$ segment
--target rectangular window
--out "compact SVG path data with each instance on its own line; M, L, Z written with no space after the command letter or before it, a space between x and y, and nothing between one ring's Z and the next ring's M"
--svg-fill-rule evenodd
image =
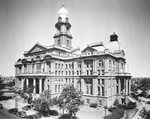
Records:
M103 69L102 71L102 75L106 74L105 73Z
M90 93L92 96L93 93L92 84L90 87Z
M89 75L89 71L87 69L87 75Z
M87 104L90 104L90 99L86 99Z
M57 85L55 85L55 92L57 92Z
M104 85L104 79L100 79L102 80L102 84Z
M98 70L98 75L100 75L100 70Z
M90 71L90 75L94 74L93 73L91 69Z
M104 87L102 87L102 96L104 96Z
M100 87L98 85L98 96L100 96Z
M87 87L87 94L89 94L89 86L85 86Z
M100 79L96 79L98 80L98 84L100 84Z
M102 105L102 100L99 100L99 105Z

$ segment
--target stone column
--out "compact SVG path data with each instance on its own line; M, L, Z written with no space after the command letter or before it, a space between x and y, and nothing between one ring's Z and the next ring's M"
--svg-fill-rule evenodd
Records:
M104 61L105 61L104 67L105 65L105 72L104 70L105 74L106 75L110 75L108 74L109 64L109 59L105 59Z
M81 79L81 93L82 91L84 95L85 92L85 87L84 89L85 86L84 79Z
M121 93L121 82L119 78L118 80L118 88L119 86L118 91L120 95Z
M26 68L27 73L29 73L28 68L28 63L27 66L27 70Z
M39 93L42 93L42 78L39 78Z
M97 60L95 59L93 59L93 75L97 75Z
M128 79L126 79L126 95L128 95Z
M54 75L55 73L55 62L53 60L51 63L51 74Z
M40 62L41 68L40 72L41 71L40 73L43 73L43 62Z
M33 84L34 88L33 93L36 93L36 80L37 79L33 78Z
M22 65L22 72L20 73L24 73L24 65Z
M84 60L82 60L81 63L81 75L84 75L85 73L85 67Z
M26 78L26 85L29 86L29 80L30 79Z
M100 96L102 96L102 85L100 85Z
M45 60L44 64L45 66L45 70L44 68L46 74L47 72L47 64Z
M124 94L126 94L126 79L124 79Z
M129 95L131 92L131 79L129 79Z
M34 65L34 73L38 72L36 70L36 62Z
M21 81L21 86L22 90L24 86L24 80L26 79L22 78Z
M73 66L74 70L73 68L74 72L74 75L78 75L76 73L77 62L74 62L74 68Z
M107 88L108 90L107 84L107 80L109 80L105 78L104 81L104 96L107 97Z
M92 83L93 89L93 95L96 96L98 95L97 83L97 79L95 79L97 78L93 79L93 85Z

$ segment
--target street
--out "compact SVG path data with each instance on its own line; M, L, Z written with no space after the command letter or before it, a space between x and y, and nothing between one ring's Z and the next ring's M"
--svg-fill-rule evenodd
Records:
M0 109L0 116L1 114L0 119L2 118L3 119L23 119L21 118L11 114L5 109ZM1 118L1 116L2 116L2 117Z

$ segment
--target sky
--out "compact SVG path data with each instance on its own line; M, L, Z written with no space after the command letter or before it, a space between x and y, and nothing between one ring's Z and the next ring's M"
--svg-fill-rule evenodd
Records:
M38 42L44 45L49 46L54 44L54 40L53 37L56 32L55 25L57 21L58 17L58 12L61 7L61 3L65 3L65 7L69 13L69 20L72 26L70 30L73 37L72 42L72 47L78 47L82 50L90 43L102 41L105 46L110 40L110 36L114 31L118 36L118 40L123 46L125 54L126 61L129 66L129 70L133 77L150 77L150 13L150 0L0 0L0 75L7 76L15 76L15 69L14 64L19 58L23 58L23 52L29 50Z

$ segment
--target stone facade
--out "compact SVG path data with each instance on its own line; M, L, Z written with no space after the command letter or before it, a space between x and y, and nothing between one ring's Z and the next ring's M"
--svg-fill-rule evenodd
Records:
M100 106L111 106L114 102L117 97L121 104L123 96L129 95L131 91L131 74L125 71L125 67L126 61L124 57L125 55L124 51L121 45L118 41L118 37L114 32L110 37L110 41L105 47L102 42L90 44L84 49L81 52L79 48L72 48L72 36L70 33L71 24L69 22L68 13L64 6L59 10L58 17L58 21L55 25L57 31L54 37L54 45L50 46L44 46L38 43L37 43L28 51L24 52L24 58L20 58L15 64L15 68L16 70L15 74L16 79L15 84L16 82L16 87L22 88L26 85L31 86L35 86L34 93L41 93L45 90L50 90L53 96L58 96L61 92L65 86L72 84L79 90L83 93L83 99L85 104L96 103Z

